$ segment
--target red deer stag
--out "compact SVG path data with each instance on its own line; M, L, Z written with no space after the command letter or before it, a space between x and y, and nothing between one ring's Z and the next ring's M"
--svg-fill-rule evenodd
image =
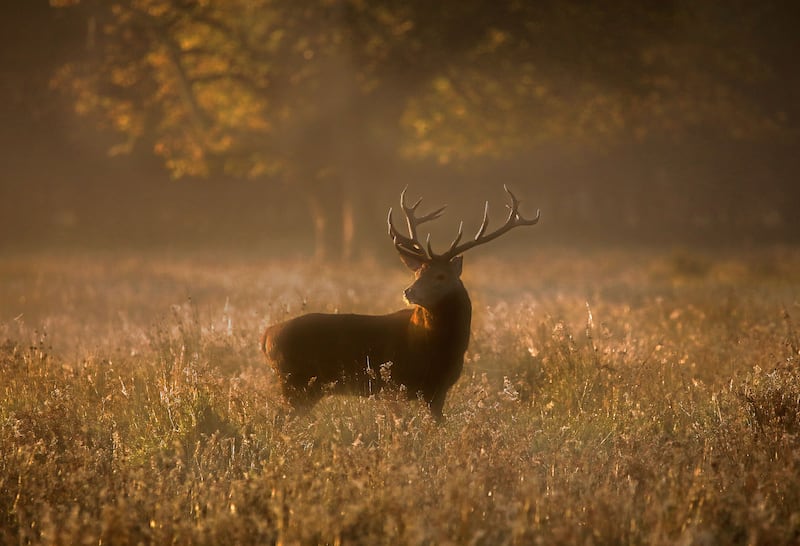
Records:
M401 195L401 206L406 218L408 235L401 234L393 224L391 208L388 217L389 234L403 262L414 272L415 280L404 292L405 299L412 307L391 314L375 316L350 314L308 314L268 327L261 338L261 349L279 376L285 398L295 410L311 408L325 393L348 393L368 396L390 385L405 389L409 398L420 398L426 402L434 419L441 420L446 393L459 378L470 335L471 301L460 279L463 252L497 238L515 227L536 224L539 219L539 210L533 219L524 219L519 212L520 202L506 186L511 202L507 219L503 226L486 234L489 219L487 201L482 222L474 238L461 244L463 221L455 239L446 252L437 255L432 249L429 236L424 248L417 235L417 226L440 217L445 206L423 216L415 215L421 199L409 207L405 201L405 189Z

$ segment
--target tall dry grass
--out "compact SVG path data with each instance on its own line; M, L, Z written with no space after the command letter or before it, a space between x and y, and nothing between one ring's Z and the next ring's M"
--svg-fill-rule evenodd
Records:
M369 399L328 397L305 418L287 419L273 376L260 360L255 341L265 324L310 310L386 312L398 307L400 290L408 281L400 267L389 269L371 264L323 270L292 262L254 264L241 257L217 264L209 258L120 255L5 256L0 266L0 542L7 544L538 544L792 544L800 541L800 256L791 248L738 255L648 254L625 251L592 253L542 252L529 261L502 259L469 261L465 278L476 310L465 372L445 405L446 423L437 427L423 407L387 393Z

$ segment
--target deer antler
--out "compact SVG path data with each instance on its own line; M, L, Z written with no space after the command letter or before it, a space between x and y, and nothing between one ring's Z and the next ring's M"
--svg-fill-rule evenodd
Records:
M457 235L447 251L442 254L438 255L434 253L431 247L429 237L427 243L427 251L430 258L449 260L476 246L486 243L497 238L517 226L534 225L539 221L540 216L540 212L537 208L536 217L531 219L526 219L522 217L519 211L520 202L505 184L504 189L508 194L511 200L511 204L506 206L510 209L508 217L504 225L487 235L485 233L488 227L488 212L489 204L487 200L484 210L483 219L478 231L473 240L458 245L463 235L463 221L460 226Z
M393 224L392 215L393 209L390 207L387 219L389 234L393 241L397 250L402 253L413 257L422 259L429 262L432 256L427 253L418 239L417 228L420 224L436 219L442 214L446 207L446 205L439 208L432 212L422 216L417 217L415 213L422 200L420 197L412 206L407 206L405 200L407 185L402 192L400 198L400 204L405 216L409 235L406 236L400 233Z

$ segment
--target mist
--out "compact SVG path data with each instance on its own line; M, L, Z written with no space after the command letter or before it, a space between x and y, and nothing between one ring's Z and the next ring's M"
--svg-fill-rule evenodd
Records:
M794 205L798 200L798 134L796 97L800 84L789 53L795 44L790 15L782 2L732 6L729 11L703 4L687 11L678 3L651 10L628 5L600 10L550 3L518 13L508 4L492 9L479 2L395 10L389 23L381 23L386 7L361 8L345 3L303 11L282 7L274 11L175 11L176 38L184 41L183 69L195 72L195 98L206 128L198 130L169 81L161 90L151 87L174 72L135 63L159 50L135 21L115 19L104 7L87 2L61 9L44 2L25 2L4 23L1 145L5 157L0 185L0 247L8 249L89 248L237 248L246 253L336 260L390 254L384 218L404 187L430 207L449 204L448 214L432 228L435 244L447 245L461 219L469 231L477 228L485 200L496 222L504 216L504 183L515 190L529 212L543 211L537 245L602 248L608 246L749 248L767 244L798 242L800 227ZM226 36L211 34L199 22L215 16L221 26L238 24L236 17L252 17L285 36L263 69L247 50L226 56ZM216 78L191 56L200 42L206 63L222 60L259 95L251 96L225 80L220 87L201 87ZM124 70L136 85L105 80L108 70ZM251 113L225 112L230 100ZM271 74L260 81L259 69ZM507 245L523 244L516 236Z

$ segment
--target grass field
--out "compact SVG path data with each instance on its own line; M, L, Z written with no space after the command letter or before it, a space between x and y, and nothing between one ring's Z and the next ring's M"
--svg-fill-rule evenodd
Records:
M525 261L506 256L466 260L465 282L475 306L472 337L464 374L445 404L446 423L437 426L423 407L388 393L369 398L328 397L307 416L287 420L272 372L262 363L256 344L261 329L269 323L308 311L384 313L401 307L400 293L410 280L400 264L320 268L297 261L269 262L244 256L140 254L13 254L0 259L0 544L795 544L800 542L800 249L779 248L735 254L611 251L588 253L546 250Z

